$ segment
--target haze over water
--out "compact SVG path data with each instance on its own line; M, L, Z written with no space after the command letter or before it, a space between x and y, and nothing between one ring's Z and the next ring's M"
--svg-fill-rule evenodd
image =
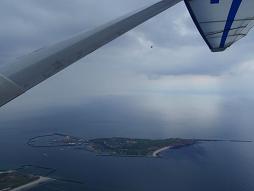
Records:
M140 95L141 96L108 96L92 98L87 98L84 104L46 108L28 113L22 113L14 119L9 118L8 110L1 111L0 144L1 158L0 169L13 169L25 164L39 165L53 168L57 170L54 176L82 181L84 185L75 185L63 186L63 183L53 183L33 190L42 190L46 188L52 190L57 187L63 187L67 190L75 187L75 191L85 189L92 190L184 190L223 190L250 191L254 189L254 162L253 143L213 142L200 144L178 150L169 150L163 153L163 159L137 158L99 157L85 151L69 149L62 150L58 149L35 149L27 146L25 141L34 136L57 132L88 138L105 137L157 138L167 138L171 137L190 138L254 140L253 119L254 105L253 99L249 98L199 95L186 96L182 95L158 96L152 96L148 97Z

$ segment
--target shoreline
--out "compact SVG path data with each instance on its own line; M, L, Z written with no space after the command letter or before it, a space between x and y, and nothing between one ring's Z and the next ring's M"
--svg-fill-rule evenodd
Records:
M21 186L10 190L11 191L21 191L28 190L41 184L46 183L50 181L51 181L55 180L50 178L40 176L39 179L36 180L27 184Z
M166 146L168 147L164 147L154 151L152 154L153 157L159 157L159 154L164 151L172 148L172 146Z

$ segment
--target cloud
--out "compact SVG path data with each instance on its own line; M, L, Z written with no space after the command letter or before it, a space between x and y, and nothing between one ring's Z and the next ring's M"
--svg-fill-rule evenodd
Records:
M192 93L222 93L233 89L243 91L233 86L233 82L240 86L247 79L240 77L245 75L247 69L250 82L254 71L248 70L254 59L252 51L254 37L253 32L247 37L223 53L211 53L198 32L187 11L184 4L180 3L176 6L152 19L73 65L27 93L12 104L10 108L30 106L31 107L38 107L55 104L68 104L82 102L85 96L119 94L124 95L128 94L153 93L164 94L177 92ZM34 50L62 40L82 31L88 30L100 25L134 10L157 1L153 0L109 0L105 1L83 0L21 0L0 0L0 21L3 27L0 28L0 65L8 63L13 59L28 53Z

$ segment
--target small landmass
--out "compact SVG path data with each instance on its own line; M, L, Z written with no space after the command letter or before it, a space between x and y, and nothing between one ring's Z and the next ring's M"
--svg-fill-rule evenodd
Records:
M39 176L35 176L30 174L24 174L17 171L8 171L4 172L0 172L0 191L15 191L26 190L34 187L40 184L45 183L51 180L50 178L43 177Z
M16 191L33 190L35 187L40 186L43 184L49 184L54 181L55 183L51 185L51 188L55 188L55 190L62 190L57 186L63 184L68 187L72 187L76 185L84 185L84 182L78 180L72 179L56 176L54 174L57 170L49 167L48 167L32 165L26 164L28 165L23 165L13 170L5 171L0 171L0 191Z

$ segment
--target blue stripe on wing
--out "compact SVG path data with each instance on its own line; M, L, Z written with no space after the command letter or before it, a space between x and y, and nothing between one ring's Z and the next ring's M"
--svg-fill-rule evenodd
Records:
M242 0L233 0L228 16L225 26L221 41L220 46L220 48L224 48L226 43L226 41L228 37L229 32L232 26L236 15L241 4Z

